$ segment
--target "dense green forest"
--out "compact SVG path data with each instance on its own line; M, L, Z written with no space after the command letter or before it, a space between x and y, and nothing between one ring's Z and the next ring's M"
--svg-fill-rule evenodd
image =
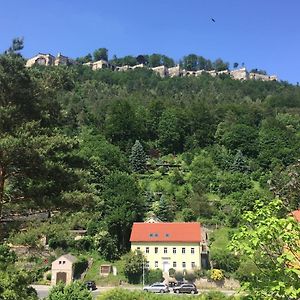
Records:
M12 215L38 211L56 212L53 217L37 226L35 222L26 225L29 230L18 233L19 228L24 228L24 222L2 222L1 238L17 243L37 246L39 236L47 235L51 248L86 250L97 249L109 260L116 259L129 250L129 237L133 221L142 221L148 216L154 215L163 221L199 221L209 228L226 228L225 238L230 239L235 230L246 223L242 216L246 211L255 211L256 199L266 206L279 196L283 203L279 215L286 215L300 205L299 163L300 155L300 87L285 82L237 81L223 74L214 78L206 74L197 77L161 78L150 70L141 68L124 72L114 72L107 69L94 71L83 65L25 68L25 59L13 47L0 57L0 216L4 221ZM215 247L210 250L215 267L230 273L237 272L240 279L247 276L247 267L227 249ZM67 230L83 228L88 230L88 237L75 244Z

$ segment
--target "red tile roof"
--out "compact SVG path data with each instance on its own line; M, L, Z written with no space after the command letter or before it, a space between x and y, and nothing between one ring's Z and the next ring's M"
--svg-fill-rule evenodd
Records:
M299 222L300 222L300 210L295 210L297 211L293 211L292 213L295 219Z
M175 223L134 223L132 229L130 240L132 242L202 242L201 224L196 222L192 222L188 223L181 222Z

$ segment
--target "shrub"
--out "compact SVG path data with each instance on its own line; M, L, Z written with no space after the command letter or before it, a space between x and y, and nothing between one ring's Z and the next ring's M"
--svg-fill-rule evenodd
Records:
M187 272L184 277L186 281L187 280L189 282L194 282L196 278L196 276L194 272Z
M125 262L124 273L130 283L140 283L142 274L143 272L143 261L145 261L145 259L143 256L142 252L138 251L134 251L136 252L131 252L127 254L125 258Z
M77 250L84 251L88 251L92 249L93 245L93 243L90 237L84 237L78 240L74 241L74 246Z
M87 289L84 283L83 283L79 281L75 281L69 285L59 284L52 288L47 299L50 300L64 300L68 299L77 300L91 300L93 299L91 293Z
M50 238L48 243L50 248L55 249L60 248L66 251L70 247L72 246L74 241L72 241L68 238L62 237L64 236L52 236L54 237Z
M215 281L220 281L224 279L224 275L222 271L223 270L216 269L212 269L210 273L210 278Z
M74 267L74 277L76 278L80 278L80 275L85 271L88 266L88 262L86 258L80 258L75 262Z
M221 269L227 272L232 272L236 271L239 267L240 262L238 257L226 250L218 248L213 248L211 252L211 259L213 262L213 266L217 269Z
M119 252L118 252L116 239L112 237L109 233L109 232L103 230L95 235L94 240L94 245L104 259L111 261L113 261L119 257Z
M163 280L163 275L161 270L160 269L157 269L153 270L149 270L146 275L146 283L148 284L152 284L156 282L162 282Z
M175 279L178 281L182 281L183 279L183 273L179 271L176 271L175 274Z
M208 300L221 300L228 299L228 298L224 293L217 291L212 291L205 294L205 298L203 299Z
M170 268L169 271L169 275L170 277L174 277L176 272L177 271L173 268Z
M197 279L205 277L207 277L207 270L201 269L196 269L194 272L195 275Z

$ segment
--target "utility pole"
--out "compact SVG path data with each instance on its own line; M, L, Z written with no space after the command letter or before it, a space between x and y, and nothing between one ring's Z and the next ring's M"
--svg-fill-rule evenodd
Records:
M142 269L143 267L142 272L142 283L144 289L145 279L145 273L144 260L144 256L142 259Z

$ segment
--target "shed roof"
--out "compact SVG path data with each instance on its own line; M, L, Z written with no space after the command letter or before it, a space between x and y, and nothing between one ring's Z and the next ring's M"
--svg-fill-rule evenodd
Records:
M55 262L63 259L63 258L71 262L71 263L75 263L77 260L78 259L74 256L70 254L65 254L61 256L55 260Z

